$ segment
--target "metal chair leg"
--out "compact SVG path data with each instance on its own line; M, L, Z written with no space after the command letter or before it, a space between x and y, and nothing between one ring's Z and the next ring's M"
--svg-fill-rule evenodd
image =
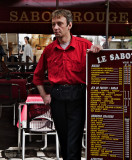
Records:
M56 133L56 154L57 160L59 160L59 141L57 131Z
M19 120L18 133L18 151L20 154L21 142L21 105L19 105L18 110L19 119L18 122Z
M21 143L21 130L22 129L18 128L18 153L20 153Z
M13 110L13 124L15 127L15 103L13 106L14 109Z
M40 140L36 140L36 142L43 142L45 137L45 133L43 136L42 134L42 139Z
M30 134L29 136L29 142L33 141L32 140L32 138ZM30 131L29 131L30 133L32 132Z
M44 147L40 149L43 150L47 147L47 134L48 133L44 134Z
M25 130L23 128L22 141L22 160L26 159L25 158Z
M86 137L85 133L83 133L82 142L82 146L85 150L86 149L85 142L85 135Z

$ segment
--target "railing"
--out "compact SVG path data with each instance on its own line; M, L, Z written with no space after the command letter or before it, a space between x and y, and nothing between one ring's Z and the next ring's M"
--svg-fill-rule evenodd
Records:
M18 61L16 62L14 58L11 58L11 62L8 61L8 57L6 56L4 56L4 61L7 66L10 65L15 65L24 66L22 65L26 66L27 69L29 69L29 66L32 65L36 65L37 64L36 60L36 56L33 57L33 62L29 62L29 58L30 57L26 56L26 62L23 62L22 59L21 55L18 55ZM12 57L13 57L13 56L12 55Z
M15 66L14 65L18 66L16 65L21 66L25 66L27 70L28 68L29 70L29 66L33 65L37 65L36 58L36 56L33 57L33 62L29 62L29 58L30 57L26 56L26 62L24 62L23 63L22 58L19 54L17 60L17 62L14 57L13 55L12 57L10 63L6 54L3 58L3 60L7 67L10 65L11 65ZM0 66L1 68L1 64Z

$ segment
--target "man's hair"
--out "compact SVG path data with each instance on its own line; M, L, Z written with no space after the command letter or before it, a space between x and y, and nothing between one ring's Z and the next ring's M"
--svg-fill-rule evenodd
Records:
M63 9L59 9L52 12L52 19L56 17L59 18L62 16L66 18L67 22L67 26L71 21L72 23L72 14L70 10Z

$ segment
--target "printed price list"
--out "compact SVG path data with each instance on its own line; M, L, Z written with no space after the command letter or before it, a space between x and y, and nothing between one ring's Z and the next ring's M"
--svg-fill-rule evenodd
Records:
M87 104L88 104L87 108L88 112L87 123L87 132L88 130L87 139L87 146L91 149L87 149L87 153L88 160L117 160L131 160L131 97L131 74L132 70L131 61L125 60L111 62L110 60L105 62L101 64L98 63L99 56L103 56L107 59L111 52L114 56L114 50L109 53L102 52L97 58L92 54L87 58L91 60L88 63L88 100Z

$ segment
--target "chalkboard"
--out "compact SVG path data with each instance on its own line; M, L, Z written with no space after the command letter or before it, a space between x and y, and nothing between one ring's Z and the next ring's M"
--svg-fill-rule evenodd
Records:
M87 53L87 160L131 160L132 158L132 115L132 103L131 99L132 93L132 50L103 50L96 54L91 52Z

